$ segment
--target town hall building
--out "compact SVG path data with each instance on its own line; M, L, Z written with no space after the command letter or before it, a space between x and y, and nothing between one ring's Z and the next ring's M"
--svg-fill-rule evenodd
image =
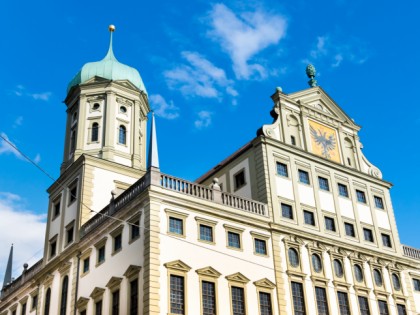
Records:
M383 179L381 171L364 156L358 134L360 128L317 83L313 66L307 66L309 88L288 94L277 88L272 96L273 106L266 124L256 131L256 136L194 182L160 172L155 120L150 109L147 90L138 71L118 61L113 54L112 37L114 27L110 25L111 43L108 52L102 61L86 63L69 83L65 103L67 107L66 135L59 178L48 188L49 200L43 258L31 266L25 265L19 278L11 279L12 259L10 259L0 297L0 315L62 315L173 314L196 315L362 314L420 314L420 251L400 243L390 193L391 184ZM146 129L148 119L152 119L149 137Z

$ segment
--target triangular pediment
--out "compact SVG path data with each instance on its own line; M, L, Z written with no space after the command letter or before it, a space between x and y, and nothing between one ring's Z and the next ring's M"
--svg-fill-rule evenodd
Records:
M141 266L134 265L130 265L127 269L124 274L125 277L130 278L135 275L138 274L141 269Z
M271 289L275 288L275 284L273 282L266 278L264 278L262 279L254 282L254 284L255 286L260 287Z
M104 288L96 287L95 287L90 295L91 298L95 300L97 298L101 296L102 296L105 291L105 289Z
M111 278L106 285L107 288L113 288L117 286L121 283L122 279L123 278L117 277L111 277Z
M288 96L286 97L296 102L300 107L304 107L305 109L311 116L320 120L326 120L333 119L338 121L348 126L357 130L361 128L352 120L352 119L321 87L315 87L286 95Z
M98 82L107 82L111 80L98 76L95 76L83 82L82 84L86 84Z
M242 274L239 272L234 274L226 276L226 278L228 281L232 281L242 283L248 283L250 280Z
M180 271L187 272L191 270L191 267L186 264L180 260L176 260L176 261L169 262L164 264L164 266L168 269L172 269Z
M220 277L221 273L216 270L213 268L209 266L207 267L206 267L196 270L197 274L204 276L216 278Z

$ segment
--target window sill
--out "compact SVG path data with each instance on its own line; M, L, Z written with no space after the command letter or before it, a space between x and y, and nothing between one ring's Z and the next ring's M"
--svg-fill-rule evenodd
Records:
M130 239L128 243L129 245L133 243L137 240L140 239L140 236L136 236L135 238Z
M243 252L243 248L239 248L235 247L227 246L228 249L234 250L238 251Z
M171 236L182 238L186 238L185 234L180 234L172 232L169 232L168 230L167 234Z
M203 243L211 245L215 245L215 242L214 241L210 241L199 239L197 239L198 241Z
M122 247L117 250L111 253L111 256L113 256L117 254L122 251Z

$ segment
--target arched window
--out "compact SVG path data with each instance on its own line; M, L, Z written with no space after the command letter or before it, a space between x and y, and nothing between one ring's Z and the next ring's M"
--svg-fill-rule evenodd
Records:
M96 142L98 141L99 131L99 124L95 122L95 123L92 124L91 137L91 142Z
M126 127L122 125L120 125L119 130L119 143L122 144L126 144Z
M376 286L382 286L383 282L381 273L378 269L374 269L373 272L375 282Z
M288 253L289 258L289 262L292 267L298 267L299 265L299 255L296 249L292 248L289 248Z
M312 263L314 271L318 273L322 271L322 264L320 256L316 254L312 254Z
M51 294L51 290L49 287L46 293L45 299L44 314L45 315L49 315L50 307Z
M334 259L334 263L333 261L334 267L335 275L339 278L343 277L343 266L340 260L338 259Z
M355 264L354 266L354 270L356 281L361 282L362 282L364 278L363 275L363 271L361 267L359 266L361 265Z
M392 276L392 280L394 288L396 291L400 291L401 289L401 285L400 280L397 274L393 273Z
M61 295L61 296L60 315L66 315L67 300L68 290L68 276L64 276L66 277L63 279Z

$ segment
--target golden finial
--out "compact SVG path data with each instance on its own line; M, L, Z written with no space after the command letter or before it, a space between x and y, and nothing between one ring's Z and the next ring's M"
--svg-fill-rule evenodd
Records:
M109 30L110 32L114 32L115 30L115 26L111 24L110 26L109 24Z

